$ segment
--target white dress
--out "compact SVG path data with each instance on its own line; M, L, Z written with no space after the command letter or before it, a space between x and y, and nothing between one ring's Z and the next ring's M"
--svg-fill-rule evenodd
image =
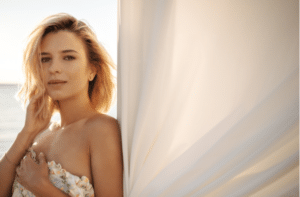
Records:
M90 184L89 180L86 176L82 176L81 178L68 172L64 169L62 168L60 164L55 162L55 161L48 162L49 175L49 179L53 185L65 192L67 194L73 197L93 197L94 195L94 190L92 184ZM13 186L13 197L35 197L35 195L29 191L27 190L20 184L15 180ZM36 162L36 154L33 150L32 148L27 149L32 153L32 157Z

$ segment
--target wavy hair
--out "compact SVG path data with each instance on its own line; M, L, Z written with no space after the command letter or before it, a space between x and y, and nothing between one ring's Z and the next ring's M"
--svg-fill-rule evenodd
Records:
M18 94L19 98L23 101L24 105L35 95L39 94L41 95L37 101L35 108L37 117L43 119L51 117L55 112L59 112L59 106L57 101L52 100L49 96L45 94L46 91L41 72L42 74L40 51L41 42L46 35L53 32L57 32L63 30L74 33L76 35L82 40L85 46L89 64L97 70L96 75L93 80L89 82L88 94L92 105L94 109L101 113L107 113L115 99L115 91L116 87L115 78L111 73L112 69L117 69L110 56L101 44L99 43L95 34L87 24L80 20L78 20L69 14L61 13L46 17L29 36L27 46L24 52L23 59L23 71L25 75L25 81Z

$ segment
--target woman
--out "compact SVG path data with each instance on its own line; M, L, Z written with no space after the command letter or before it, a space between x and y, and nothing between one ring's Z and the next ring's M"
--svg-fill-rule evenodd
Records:
M24 69L26 76L26 81L20 92L25 102L29 100L24 127L9 150L0 161L0 196L51 196L123 196L122 179L123 170L121 143L117 120L102 113L107 112L112 102L115 87L111 69L114 65L106 51L98 42L95 35L85 23L67 14L58 14L46 18L33 32L24 54ZM59 112L61 117L61 123L49 123L54 112Z

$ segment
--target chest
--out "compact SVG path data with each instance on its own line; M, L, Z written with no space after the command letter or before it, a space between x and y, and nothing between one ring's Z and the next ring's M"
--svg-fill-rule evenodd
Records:
M33 150L37 153L37 156L41 151L45 154L47 161L54 161L61 164L62 168L74 175L80 176L86 176L91 180L92 176L91 173L89 152L88 143L83 131L79 129L72 130L63 130L52 131L48 130L43 133L35 139L32 146Z

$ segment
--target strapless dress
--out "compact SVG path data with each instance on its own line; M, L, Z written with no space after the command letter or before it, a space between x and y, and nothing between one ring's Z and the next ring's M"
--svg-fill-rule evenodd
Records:
M93 197L94 195L94 190L92 184L90 184L89 180L86 176L82 176L81 178L68 172L64 169L62 168L60 164L55 162L56 161L51 161L46 164L48 164L49 174L49 179L53 185L63 191L67 194L73 197ZM29 191L27 190L20 184L15 180L13 186L13 197L35 197L35 195ZM32 148L27 149L32 153L32 157L35 162L37 162L36 159L36 154L33 150Z

